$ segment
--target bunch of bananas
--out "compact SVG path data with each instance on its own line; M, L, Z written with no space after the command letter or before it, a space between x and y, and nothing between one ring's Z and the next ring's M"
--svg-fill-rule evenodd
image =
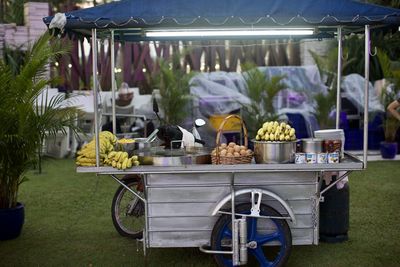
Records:
M78 156L76 160L76 165L81 166L96 166L96 150L95 137L90 142L85 145L77 152ZM104 160L108 153L114 150L114 146L117 141L117 137L109 131L102 131L99 135L100 157L100 161Z
M111 166L114 168L120 169L124 170L133 166L138 166L139 164L138 157L133 155L130 159L128 153L123 151L111 151L106 157L103 162L107 165Z
M295 129L293 128L288 124L284 122L279 123L278 121L272 121L268 122L265 122L261 128L258 131L255 139L258 141L292 141L296 140Z

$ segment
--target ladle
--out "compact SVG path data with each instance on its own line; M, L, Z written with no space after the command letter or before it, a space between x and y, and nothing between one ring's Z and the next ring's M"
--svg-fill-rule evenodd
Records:
M145 141L145 143L150 143L155 139L156 135L159 130L157 129L155 129L147 138Z

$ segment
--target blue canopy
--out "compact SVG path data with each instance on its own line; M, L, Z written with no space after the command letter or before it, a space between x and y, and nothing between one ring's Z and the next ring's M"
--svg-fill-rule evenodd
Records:
M102 29L123 29L132 28L136 29L169 28L234 27L248 28L253 27L302 27L306 26L319 27L341 26L359 27L365 25L376 25L395 26L400 25L400 10L351 0L287 0L283 1L271 0L203 0L199 1L189 0L124 0L66 13L67 22L64 30L90 34L88 30L93 28ZM44 17L44 22L49 25L53 17Z

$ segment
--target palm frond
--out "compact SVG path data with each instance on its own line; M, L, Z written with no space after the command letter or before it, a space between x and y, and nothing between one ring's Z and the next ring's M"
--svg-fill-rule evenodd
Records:
M287 87L282 81L286 76L272 76L270 77L261 71L253 64L245 63L241 68L246 72L242 74L246 84L247 94L250 100L251 104L242 104L242 114L247 126L250 136L255 136L256 131L265 121L274 120L278 117L273 106L274 97L283 89Z
M66 52L65 48L60 50L59 40L50 45L51 36L45 33L27 52L25 60L18 73L12 72L12 66L0 61L0 126L0 151L0 208L13 207L16 202L18 187L24 180L23 174L37 158L37 153L44 137L67 132L65 127L69 127L75 132L79 130L75 121L80 112L76 108L65 106L63 97L55 97L49 100L46 93L42 98L38 98L44 87L54 80L45 75L49 62Z
M182 122L185 117L188 117L186 112L187 106L191 99L190 92L190 81L194 74L195 73L186 73L182 70L173 68L173 64L168 61L160 60L160 70L158 74L155 79L157 88L159 88L161 97L159 104L164 112L164 119L165 123L172 124L178 124Z

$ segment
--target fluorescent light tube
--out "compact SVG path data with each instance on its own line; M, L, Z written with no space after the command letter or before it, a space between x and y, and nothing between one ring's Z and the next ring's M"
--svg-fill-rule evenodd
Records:
M252 36L290 36L297 35L301 36L314 34L314 30L309 28L305 29L288 28L286 29L243 29L233 30L226 29L222 30L204 29L182 29L160 30L154 30L146 31L145 34L146 37L217 37Z

